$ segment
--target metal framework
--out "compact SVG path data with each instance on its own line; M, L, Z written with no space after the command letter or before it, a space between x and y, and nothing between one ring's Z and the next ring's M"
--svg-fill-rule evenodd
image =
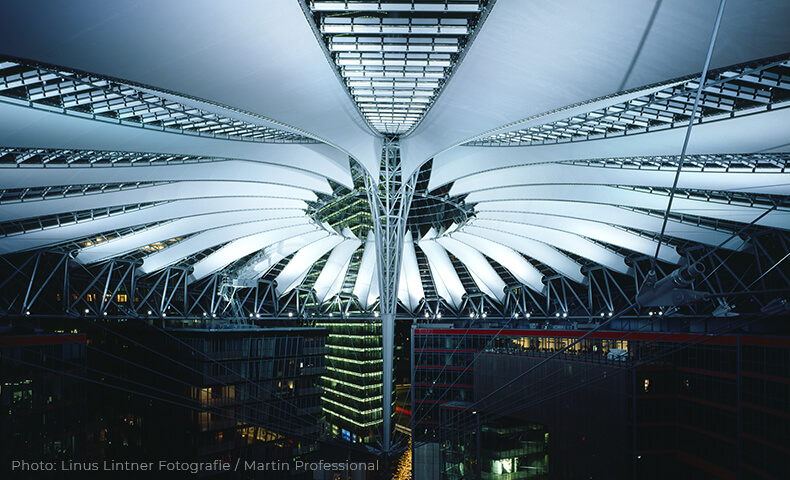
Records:
M391 404L392 395L395 324L398 302L398 289L401 272L401 265L407 218L414 192L417 177L415 173L407 179L403 178L397 139L388 138L383 146L381 167L378 182L374 183L372 178L365 176L365 183L372 214L377 253L379 292L382 326L383 370L383 419L382 450L387 454L390 450L392 409Z
M501 303L480 292L466 294L457 308L438 296L426 297L413 312L397 308L397 296L389 293L389 307L382 302L366 307L353 295L341 294L324 303L318 302L311 287L298 287L282 297L276 293L276 283L260 279L255 286L234 286L226 274L218 273L198 282L189 282L189 268L176 265L148 275L142 274L136 259L114 259L100 264L87 266L73 260L67 251L38 250L30 253L0 256L0 317L48 316L57 317L77 315L92 317L107 316L113 318L166 318L173 321L198 321L216 319L226 321L289 320L312 324L316 318L371 318L380 311L382 316L391 308L392 318L429 322L495 323L505 321L515 324L529 323L550 328L581 328L619 311L631 303L650 269L650 257L633 258L628 274L618 273L601 266L591 265L584 268L586 282L579 284L559 275L545 277L544 296L518 284L509 284ZM790 300L790 233L761 229L748 233L748 248L741 251L718 250L710 246L690 245L683 252L690 263L702 262L705 273L694 285L708 295L708 301L689 306L637 311L624 319L635 319L650 311L669 316L676 314L691 318L708 314L712 311L737 313L739 308L770 309L771 302ZM657 266L660 279L677 267L659 262ZM390 280L389 288L397 287L398 276L381 276ZM615 328L629 328L624 324Z
M13 235L58 228L79 223L83 221L94 220L137 211L141 211L168 202L145 202L101 208L66 212L59 214L53 214L45 216L5 222L0 222L0 236L8 237ZM100 233L96 238L105 239L111 236L116 239L119 235ZM85 241L85 246L89 246L91 241Z
M152 152L147 153L115 151L85 150L79 150L44 148L0 148L0 164L21 165L27 166L36 165L91 165L95 166L120 165L169 165L218 161L223 159L214 157L191 155L180 155L156 153ZM61 192L48 192L52 195L59 195Z
M584 268L586 281L582 284L573 282L560 275L544 277L545 295L541 295L522 285L510 285L506 288L504 301L500 303L481 293L466 294L460 309L442 301L424 302L414 315L415 320L427 323L440 322L454 322L461 326L478 325L562 329L576 329L591 328L632 304L638 290L651 268L650 257L644 256L633 260L631 269L628 274L617 273L602 266L591 265ZM724 319L739 311L751 312L769 309L778 304L783 305L790 295L790 263L786 260L790 238L786 232L762 232L749 234L749 248L740 252L719 250L714 247L699 245L686 247L685 253L689 263L702 262L706 273L694 286L706 294L707 301L682 307L646 308L621 317L611 328L628 330L639 328L643 319L654 315L685 322L711 315ZM658 264L659 279L669 275L675 267L667 264ZM672 330L682 327L653 321L652 328L659 330Z
M150 275L143 275L139 270L140 262L133 259L116 259L94 266L86 266L73 260L67 251L39 250L31 254L3 256L0 268L4 275L0 288L0 316L10 318L27 316L42 317L83 316L90 317L166 319L170 321L204 322L219 321L291 320L303 323L309 322L308 317L328 313L330 306L318 311L313 292L299 287L282 298L276 292L276 284L270 281L260 281L253 287L235 287L223 273L215 274L200 282L189 282L189 267L171 266Z
M8 57L0 57L0 101L75 116L174 133L233 140L273 143L320 143L316 140L296 133L263 126L214 113L169 99L169 95L147 88L91 74L65 70L60 68L28 63Z
M383 134L404 134L416 126L438 96L485 16L489 2L462 0L418 2L411 0L363 2L305 0L303 6L326 50L359 110L372 128Z
M634 92L626 92L613 97L598 99L545 114L540 116L557 115L563 111L583 109L585 105L602 102L613 104L574 115L559 120L496 134L470 141L466 145L487 146L521 146L583 141L658 131L687 125L694 105L694 97L699 85L699 76L693 76L659 85L641 88ZM695 122L702 123L786 107L790 96L790 62L786 56L761 62L720 69L708 73L700 100ZM618 101L618 97L635 97L624 101ZM637 96L642 90L647 93Z
M790 154L784 153L755 153L753 154L720 154L698 155L685 155L683 162L683 172L706 172L761 173L787 173L790 160ZM680 155L664 155L664 156L608 158L599 158L563 161L562 164L593 166L608 168L648 170L675 170L680 160ZM728 192L715 192L723 195Z

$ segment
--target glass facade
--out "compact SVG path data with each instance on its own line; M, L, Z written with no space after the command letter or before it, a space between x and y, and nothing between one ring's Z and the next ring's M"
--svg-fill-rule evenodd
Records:
M460 480L470 478L478 478L488 480L495 480L548 479L548 436L545 426L530 423L507 417L495 419L488 419L483 412L477 412L470 404L463 402L448 402L439 408L442 419L442 429L440 438L441 468L440 478L450 480Z
M6 460L0 468L0 472L5 472L11 460L24 460L30 463L59 461L82 457L85 453L87 396L86 389L86 336L77 334L60 335L34 335L28 336L0 335L0 441L0 457ZM14 479L23 472L17 471L7 473Z
M321 429L320 376L324 373L326 330L311 328L269 328L207 331L203 329L171 329L164 348L184 366L174 365L172 375L180 375L196 386L185 392L199 407L193 412L175 408L172 422L180 427L171 429L174 433L172 441L182 456L187 453L202 462L237 459L242 461L291 463L305 458L318 449L317 437ZM245 473L262 478L311 478L308 473L262 471Z
M485 469L459 460L479 428L470 419L477 415L494 422L511 416L545 425L552 479L570 475L606 474L611 478L665 478L670 474L677 478L786 478L790 472L790 452L787 448L790 413L790 338L749 335L711 335L610 332L595 332L564 351L558 352L586 333L578 331L444 329L419 326L413 330L414 354L414 422L415 462L436 462L438 457L420 459L421 445L435 443L441 444L441 472L448 478L481 478L471 467ZM456 438L450 446L445 439Z
M317 326L324 328L328 331L327 341L326 372L322 378L322 401L327 422L331 425L329 434L349 441L367 443L374 440L376 431L382 427L382 364L381 323L359 319L338 319L328 317L317 321Z

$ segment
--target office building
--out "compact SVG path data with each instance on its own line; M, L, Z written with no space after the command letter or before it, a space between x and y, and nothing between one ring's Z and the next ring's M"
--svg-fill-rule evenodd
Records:
M297 461L307 462L311 453L318 449L317 439L321 429L320 378L324 371L326 331L310 328L240 328L190 329L171 329L163 347L176 362L164 368L171 377L185 379L191 386L177 386L174 391L200 405L196 411L189 411L177 405L165 409L161 421L168 426L159 440L162 453L168 452L171 458L188 458L207 464L217 461L285 464L290 465ZM254 471L247 471L243 478L312 478L312 472L272 471ZM238 473L217 472L230 478L240 478Z
M11 478L27 478L32 474L18 469L12 470L10 463L13 459L30 463L60 461L84 457L86 446L87 405L86 356L86 337L79 334L63 334L43 335L21 329L9 328L0 332L0 421L3 433L0 448L1 457L7 460L0 470Z
M601 332L519 329L472 329L424 326L415 327L414 406L415 470L421 469L437 478L481 478L470 471L470 459L481 458L489 441L476 442L475 435L486 437L485 423L495 421L512 427L521 421L545 428L548 459L562 459L541 473L551 472L553 478L665 478L668 474L680 478L782 478L788 474L790 462L785 446L788 436L788 369L790 365L790 337L757 334L661 333L639 331ZM515 476L486 476L482 478L528 478L540 472L527 462L517 463L515 455L509 457ZM458 455L457 446L466 437L467 455Z

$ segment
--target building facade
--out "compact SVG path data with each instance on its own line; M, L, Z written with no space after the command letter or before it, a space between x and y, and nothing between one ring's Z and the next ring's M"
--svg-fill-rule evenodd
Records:
M326 364L326 372L322 380L322 400L329 435L352 442L370 443L376 440L376 432L380 431L382 422L382 366L381 323L372 320L337 318L333 316L319 320L316 325L328 329Z
M451 429L457 422L470 428L459 430L467 435L475 429L464 417L479 416L497 421L507 417L545 427L550 478L633 478L773 478L785 478L790 470L790 450L786 449L790 416L790 376L790 337L747 334L725 335L596 331L588 336L582 331L430 328L414 328L414 470L437 471L446 478L480 478L467 467L464 475L458 477L458 457L430 454L448 449L447 439L459 434ZM524 469L515 477L482 476L482 478L526 478L534 469Z
M311 328L211 328L207 329L170 329L163 347L175 361L167 370L173 376L185 379L191 386L177 386L181 395L190 399L196 408L189 410L175 405L163 410L170 413L169 428L161 429L161 451L205 463L220 461L227 463L273 464L280 468L266 470L246 469L242 472L231 472L224 475L230 478L312 478L312 472L294 471L297 460L306 461L318 448L318 437L321 432L320 378L324 371L326 330Z
M0 448L0 456L4 459L0 468L4 478L29 478L37 473L18 467L12 469L11 461L23 461L33 464L39 462L57 462L84 458L86 446L87 391L86 370L86 336L81 334L31 334L7 329L6 334L0 334Z

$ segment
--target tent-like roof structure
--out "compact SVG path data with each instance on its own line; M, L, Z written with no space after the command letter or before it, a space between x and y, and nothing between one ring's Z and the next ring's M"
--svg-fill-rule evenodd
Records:
M428 297L437 297L456 309L472 291L501 303L506 287L524 286L536 295L545 294L544 276L560 276L572 283L584 283L590 265L626 275L637 257L652 256L669 265L683 262L683 248L702 244L734 252L748 248L748 239L736 234L745 226L790 230L788 166L790 136L790 2L731 0L726 3L701 91L700 82L720 3L712 0L522 2L517 0L430 0L258 2L93 2L77 0L60 4L33 1L5 4L0 21L0 256L44 249L68 251L76 262L91 266L117 258L137 259L140 276L174 265L188 267L190 283L219 273L244 286L265 278L276 281L278 296L297 288L312 289L320 303L351 294L365 310L378 299L377 269L364 176L378 179L383 144L397 140L403 176L418 176L403 246L399 298L402 308L412 312ZM675 197L661 238L670 193ZM686 148L683 143L693 114L694 126Z

